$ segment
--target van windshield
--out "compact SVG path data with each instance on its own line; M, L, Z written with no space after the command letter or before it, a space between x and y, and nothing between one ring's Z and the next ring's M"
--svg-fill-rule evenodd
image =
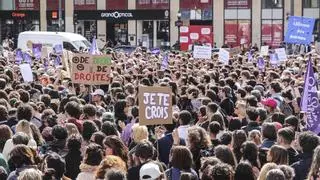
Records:
M77 41L72 41L72 43L78 48L76 49L80 49L80 47L85 48L83 49L88 49L90 47L90 43L86 40L79 40Z

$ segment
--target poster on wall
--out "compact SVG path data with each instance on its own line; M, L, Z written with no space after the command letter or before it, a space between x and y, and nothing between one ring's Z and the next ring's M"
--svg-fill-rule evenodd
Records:
M74 9L77 10L95 10L96 8L96 0L74 0Z
M192 26L185 26L180 28L180 49L183 51L191 50L190 49L194 43L205 45L212 46L214 41L213 40L213 35L212 26L190 25Z
M240 21L234 20L229 20L225 21L225 41L229 46L234 47L240 46L242 44L250 44L251 42L251 24L249 20L238 20Z
M251 0L226 0L225 3L225 8L230 9L247 9L251 8Z
M271 21L267 20L269 21L263 21L262 24L262 42L263 46L265 44L270 46L274 48L277 47L279 47L283 39L283 28L282 21L273 21L273 24L271 24Z
M15 10L39 10L40 3L38 2L41 0L15 0Z

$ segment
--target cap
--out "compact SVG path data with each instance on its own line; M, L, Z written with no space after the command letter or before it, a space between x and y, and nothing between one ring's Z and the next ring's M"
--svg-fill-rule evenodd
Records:
M154 180L160 177L161 173L159 166L157 164L153 162L150 162L145 164L141 167L140 172L140 180Z
M104 91L101 89L97 89L90 95L94 95L92 96L97 95L104 96Z
M277 103L276 100L275 100L271 98L267 98L267 99L262 100L261 103L266 106L270 107L274 109L277 107Z

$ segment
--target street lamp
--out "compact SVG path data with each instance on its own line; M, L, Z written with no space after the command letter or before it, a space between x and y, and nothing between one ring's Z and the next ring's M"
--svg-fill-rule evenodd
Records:
M180 28L183 24L183 21L181 21L181 15L180 10L177 14L177 21L175 21L175 26L177 26L178 30L178 50L180 50Z

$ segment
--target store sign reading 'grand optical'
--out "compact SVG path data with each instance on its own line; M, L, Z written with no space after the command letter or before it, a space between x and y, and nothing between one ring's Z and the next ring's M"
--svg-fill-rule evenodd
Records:
M76 14L78 19L81 20L106 20L111 21L138 20L144 20L169 19L169 11L167 10L111 10L101 11L103 10L97 11L86 11L76 10L75 13Z
M104 18L104 17L109 18L107 17L113 18L117 18L115 19L122 18L132 18L133 16L133 14L131 13L121 13L117 11L116 11L112 13L101 13L101 17Z

